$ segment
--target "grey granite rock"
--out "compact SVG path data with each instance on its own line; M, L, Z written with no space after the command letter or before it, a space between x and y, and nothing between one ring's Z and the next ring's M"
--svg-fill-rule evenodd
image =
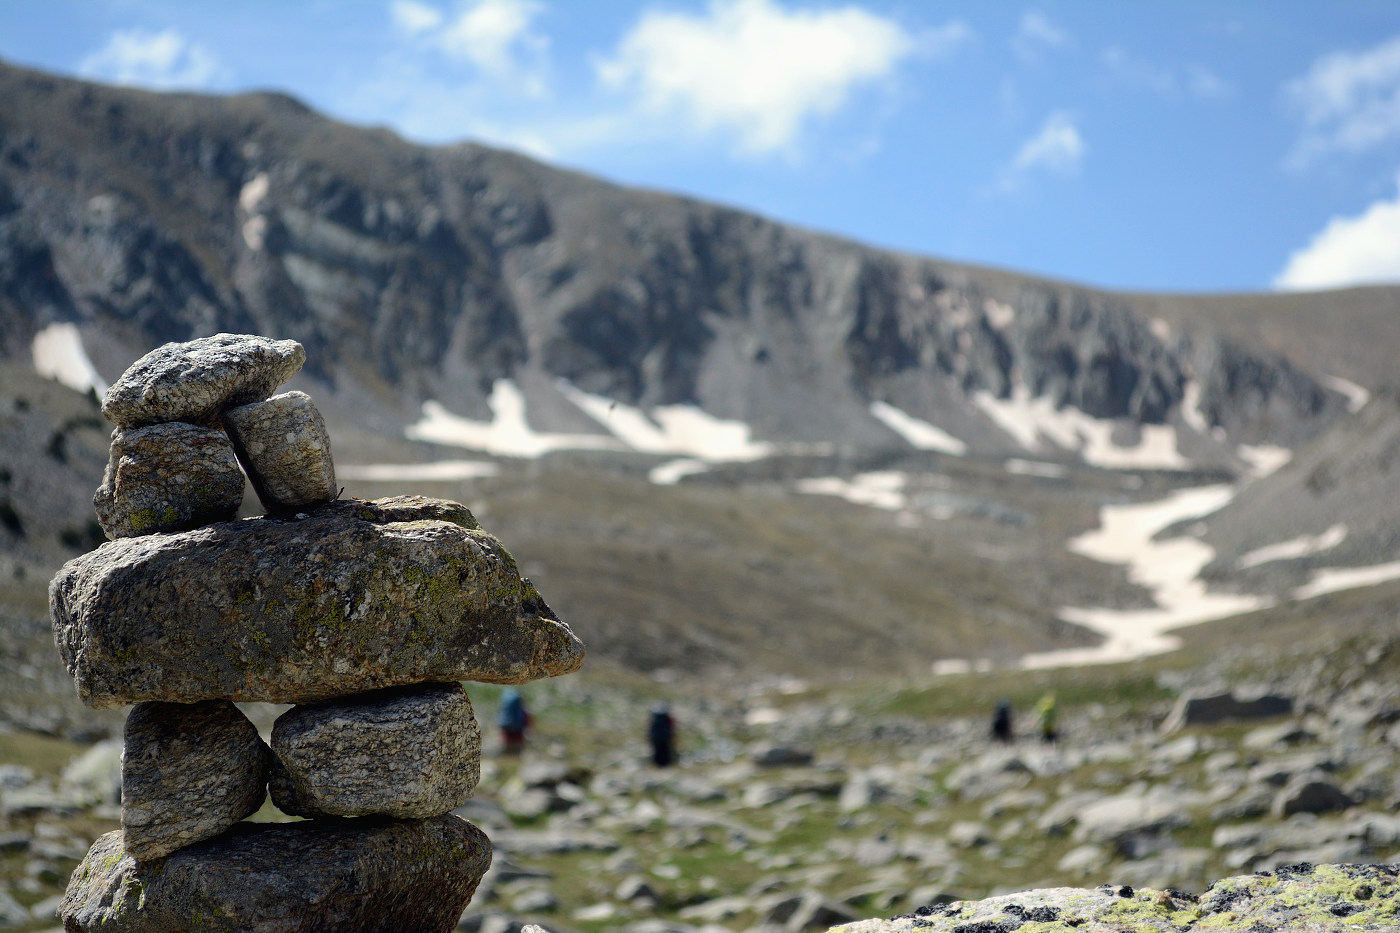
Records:
M1275 816L1283 817L1298 813L1325 813L1345 810L1357 802L1325 774L1319 771L1299 775L1288 782L1277 794L1271 807Z
M1255 875L1240 876L1217 881L1199 898L1176 891L1106 884L1095 889L1050 888L997 896L980 901L959 901L920 908L915 913L888 920L865 920L832 928L828 933L954 933L995 933L1074 930L1078 933L1185 933L1197 930L1219 933L1263 933L1331 933L1335 931L1392 931L1396 929L1397 870L1395 866L1301 864Z
M216 836L260 808L265 798L271 753L254 726L238 708L226 700L213 700L195 704L152 702L137 704L128 716L124 731L125 748L122 763L122 820L125 853L139 860L158 858L190 844Z
M57 645L83 701L96 709L149 700L188 702L217 698L297 704L397 685L468 680L513 684L574 671L583 663L584 646L519 573L514 559L495 538L474 528L468 512L456 503L400 498L381 504L360 500L336 501L300 519L267 517L219 524L176 534L119 539L64 565L50 584L50 611Z
M270 789L275 806L287 813L306 817L384 815L399 818L420 818L446 813L465 803L480 777L481 734L466 692L459 683L398 688L297 707L281 715L274 725L271 742L276 758Z
M223 415L224 426L264 508L269 512L292 512L317 506L337 498L337 486L328 433L322 417L306 393L293 391L226 411Z
M184 933L189 930L258 933L307 933L332 930L342 933L427 933L452 930L491 860L490 842L476 827L451 815L421 821L359 820L322 820L283 824L240 824L221 836L180 850L164 858L140 863L123 850L120 832L100 836L74 873L59 911L67 933Z
M1186 726L1213 724L1228 721L1241 721L1290 715L1293 710L1293 701L1288 697L1271 694L1241 697L1228 692L1209 695L1185 695L1180 698L1162 725L1160 730L1165 734L1170 734Z
M300 370L306 356L302 345L292 340L279 341L256 335L219 334L182 343L166 343L137 360L107 391L102 407L103 415L123 429L170 421L206 422L228 409L266 398Z
M190 529L235 518L244 494L244 478L225 432L178 421L115 432L103 481L92 499L100 522L109 539Z

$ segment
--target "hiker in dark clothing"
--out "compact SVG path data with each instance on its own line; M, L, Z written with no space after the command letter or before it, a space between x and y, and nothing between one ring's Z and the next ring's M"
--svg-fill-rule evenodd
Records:
M1007 700L1000 700L997 705L994 714L992 729L992 736L996 741L1004 743L1011 743L1013 735L1011 703Z
M508 688L502 694L498 717L498 721L501 731L504 753L508 755L519 755L523 750L526 735L530 722L530 717L519 691L514 688Z
M651 711L648 733L652 754L653 763L658 767L668 767L676 762L675 741L675 724L666 704L658 704Z

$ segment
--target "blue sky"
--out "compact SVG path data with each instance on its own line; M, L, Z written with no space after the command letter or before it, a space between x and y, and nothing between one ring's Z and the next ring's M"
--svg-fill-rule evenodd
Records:
M390 126L411 139L434 143L470 139L508 147L625 183L685 193L882 246L1132 290L1236 291L1400 280L1400 4L1389 2L1006 2L727 0L331 0L219 2L163 0L0 0L0 56L13 62L109 82L220 92L257 88L283 90L342 120Z

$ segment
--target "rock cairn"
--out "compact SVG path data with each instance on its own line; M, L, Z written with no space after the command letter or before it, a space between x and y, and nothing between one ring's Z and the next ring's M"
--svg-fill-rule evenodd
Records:
M452 814L471 795L480 775L480 731L461 680L514 684L577 670L584 647L520 573L512 557L459 503L408 496L369 501L339 499L326 428L310 398L299 392L271 395L302 366L306 353L295 341L225 334L155 349L133 365L108 392L102 412L116 424L107 471L93 502L110 541L63 566L49 587L55 642L84 702L97 709L135 703L124 729L122 830L99 837L73 875L59 911L65 931L445 931L453 928L490 862L490 842L478 828ZM298 704L277 719L268 746L234 701ZM245 472L268 514L239 521ZM274 806L304 822L250 823L269 793Z

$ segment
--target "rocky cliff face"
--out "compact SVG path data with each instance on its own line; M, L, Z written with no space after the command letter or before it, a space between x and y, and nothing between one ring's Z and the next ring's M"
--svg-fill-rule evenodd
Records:
M363 392L403 418L431 397L458 413L479 418L498 379L521 384L537 428L598 430L556 393L556 381L645 410L661 405L696 404L714 417L742 420L767 441L832 441L877 448L904 444L869 408L880 401L950 433L975 453L1012 453L1040 447L1034 428L1020 434L1007 421L1037 403L1043 412L1072 411L1113 424L1118 444L1132 446L1142 425L1170 425L1179 431L1178 447L1193 464L1234 465L1239 444L1294 444L1313 436L1344 408L1345 399L1296 362L1195 325L1168 325L1145 312L1139 299L879 251L683 198L629 190L480 146L418 147L385 132L339 125L280 95L201 97L105 88L0 65L0 310L0 354L21 359L35 334L54 322L76 322L92 344L115 344L114 359L165 341L222 331L270 333L306 344L317 377L333 390Z

